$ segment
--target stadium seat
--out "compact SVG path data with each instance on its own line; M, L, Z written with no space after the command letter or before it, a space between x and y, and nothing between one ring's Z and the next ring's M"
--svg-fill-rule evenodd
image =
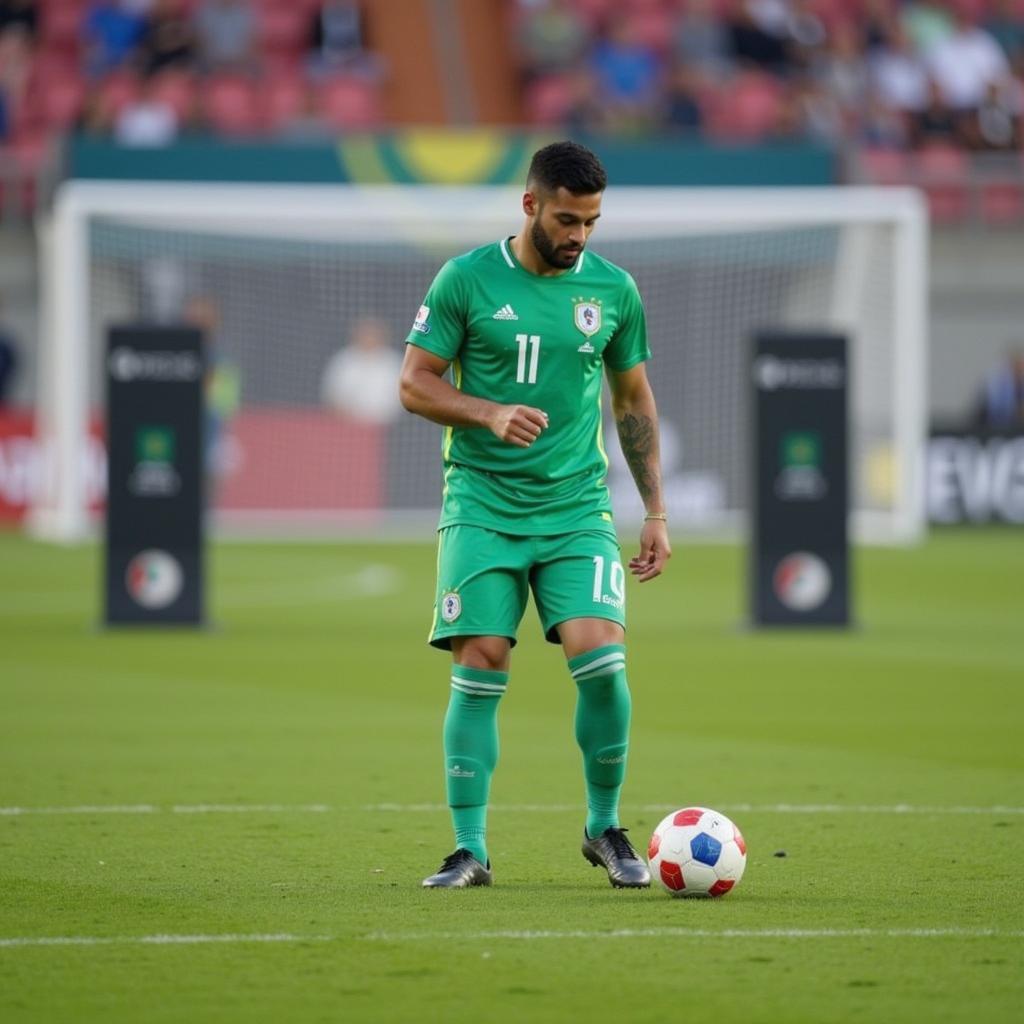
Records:
M354 76L333 76L320 83L317 95L317 108L329 128L342 130L355 129L368 129L377 126L381 120L381 112L378 94L374 86Z
M260 134L262 127L262 119L257 89L248 78L238 75L223 75L213 77L205 82L200 95L203 113L208 127L216 133L229 137L250 137Z
M985 182L978 187L980 215L983 221L991 225L999 225L1018 224L1024 217L1024 179L1019 178Z
M265 4L258 10L258 27L260 46L263 55L279 66L281 62L292 62L298 64L306 48L309 25L309 13L303 5L279 4Z
M933 145L924 148L916 156L916 171L920 185L924 189L933 221L938 224L954 223L965 219L970 212L969 156L964 152L948 145Z
M308 100L308 90L303 78L297 74L278 74L264 80L262 95L265 126L273 132L285 127L292 121L305 113Z
M907 183L912 174L908 156L900 151L876 148L870 148L859 151L858 159L862 175L872 185L895 185Z
M637 42L649 47L659 53L664 54L672 48L674 41L675 14L670 10L659 5L648 6L635 9L629 17Z
M715 93L707 111L709 134L721 140L733 142L754 142L770 136L779 123L782 112L782 96L780 83L763 72L743 71Z
M85 82L77 73L41 71L36 65L33 70L32 80L29 88L27 105L30 120L36 121L50 130L63 131L69 130L81 114L85 102L87 87Z
M572 5L578 14L592 27L596 27L606 19L616 5L614 0L573 0Z
M101 124L109 126L114 123L121 112L127 105L137 100L141 91L141 84L138 76L131 72L122 70L113 72L105 77L94 87L93 99Z
M527 121L533 125L552 126L562 123L570 111L573 101L573 85L571 76L551 74L536 79L527 87L524 98L524 110Z
M168 104L174 111L180 124L185 125L191 121L195 112L198 88L195 79L186 69L169 68L156 74L151 81L151 90L154 97Z
M47 52L76 56L79 51L82 21L84 16L84 10L78 3L58 2L51 1L42 7L40 12L39 43L40 49Z

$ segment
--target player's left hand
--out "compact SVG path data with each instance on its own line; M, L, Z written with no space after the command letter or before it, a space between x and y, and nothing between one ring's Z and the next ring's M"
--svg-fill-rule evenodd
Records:
M661 574L666 562L671 556L671 549L668 537L667 525L664 520L645 520L641 533L639 554L629 561L629 570L641 583L654 578Z

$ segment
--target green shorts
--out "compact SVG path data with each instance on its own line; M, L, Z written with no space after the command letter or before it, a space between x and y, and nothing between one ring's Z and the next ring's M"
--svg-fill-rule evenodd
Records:
M625 626L625 577L618 544L613 535L598 531L582 531L543 537L514 536L471 525L455 525L439 530L437 590L429 643L436 647L450 650L452 636L505 636L514 644L531 588L546 638L558 644L557 624L574 618L605 618Z

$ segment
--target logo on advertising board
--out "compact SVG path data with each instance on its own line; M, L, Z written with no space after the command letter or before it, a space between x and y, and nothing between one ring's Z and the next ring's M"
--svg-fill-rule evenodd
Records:
M790 431L782 435L780 446L780 469L774 484L775 495L782 501L814 501L824 497L828 489L826 480L820 468L822 459L822 439L819 431Z
M772 579L773 589L779 601L793 611L808 612L820 607L828 597L832 588L832 576L827 564L819 556L806 552L794 552L784 557L775 568Z
M113 379L120 382L149 381L186 383L199 380L202 374L202 360L199 354L191 351L149 351L132 348L123 345L111 350L109 357L109 370Z
M825 358L784 358L774 355L762 355L753 362L753 374L756 385L761 390L772 391L784 388L805 390L840 389L845 383L845 368L841 360Z
M129 594L140 606L152 610L165 608L174 602L182 591L184 575L181 563L168 552L158 549L150 549L141 552L130 561L126 570L125 583Z
M181 476L174 464L176 451L176 436L174 430L167 426L142 426L137 428L135 435L135 452L136 462L127 485L130 492L139 497L153 498L172 497L178 494L181 488Z

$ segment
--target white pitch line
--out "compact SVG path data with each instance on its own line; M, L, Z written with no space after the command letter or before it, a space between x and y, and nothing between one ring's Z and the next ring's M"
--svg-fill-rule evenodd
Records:
M28 807L18 806L0 807L0 816L121 815L190 814L325 814L333 811L379 813L439 813L447 811L447 805L439 803L382 803L348 807L333 807L327 804L177 804L164 806L148 804L118 805L83 805L63 807ZM887 805L849 804L780 804L723 804L720 809L728 813L803 814L953 815L1024 815L1024 807L1003 805L981 806L944 806L901 804ZM579 811L581 804L494 804L489 810L499 813L565 813ZM646 804L633 807L633 811L665 814L674 809L672 804Z
M662 938L705 939L711 938L750 939L910 938L986 938L1017 939L1024 938L1024 930L1009 931L985 928L879 929L866 928L852 929L692 929L680 927L661 927L648 929L584 930L509 930L468 932L370 933L364 937L366 941L396 942L413 941L459 941L516 940L521 941L575 939L585 940L604 939Z
M171 813L186 814L210 814L225 813L229 814L246 813L327 813L331 808L324 804L293 805L273 804L254 805L204 804L197 805L174 805L171 809Z
M209 944L321 942L331 940L330 936L309 935L305 936L286 933L261 934L167 935L101 937L83 936L33 937L0 938L0 948L83 946L126 945L151 945L160 946Z
M159 813L160 808L152 805L110 805L106 806L88 805L66 807L0 807L0 816L39 815L75 815L112 814L150 814Z
M244 934L159 934L144 936L57 936L0 938L0 949L67 947L125 946L173 946L223 944L263 944L318 943L347 940L374 942L511 940L516 941L668 938L691 939L778 939L885 938L908 939L975 938L1024 939L1024 931L985 928L849 929L691 929L680 927L661 927L645 929L587 930L514 930L463 932L380 932L359 936L303 935L288 933Z
M206 804L162 806L145 804L132 805L84 805L64 807L0 807L0 816L43 815L76 815L119 814L132 815L169 813L180 814L242 814L247 813L268 814L315 813L328 813L331 809L329 805L323 804L290 805L282 804Z
M900 804L888 805L845 804L779 804L723 804L720 808L723 812L740 813L801 814L895 814L944 815L1023 815L1024 808L1004 805L980 806L946 806ZM519 813L561 813L579 810L581 804L493 804L489 809L494 812ZM381 803L361 806L360 810L371 812L394 812L409 813L446 811L448 806L440 803ZM659 804L633 805L632 811L667 813L679 805Z

